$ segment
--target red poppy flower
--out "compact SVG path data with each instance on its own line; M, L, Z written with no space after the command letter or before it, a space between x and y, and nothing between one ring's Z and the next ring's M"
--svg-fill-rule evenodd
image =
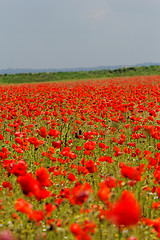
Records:
M2 134L0 134L0 140L3 140L4 138Z
M38 148L41 143L37 138L33 137L29 137L28 140L29 142L35 146L35 148Z
M13 188L12 187L12 184L11 183L7 181L3 181L2 184L2 185L4 188L8 188L10 192Z
M51 216L52 210L53 212L56 208L56 206L51 204L52 203L46 203L44 209L49 217Z
M99 148L101 148L105 149L106 147L107 146L103 143L99 142Z
M89 233L94 233L94 229L96 228L96 224L94 222L86 221L81 225L76 223L72 223L70 226L70 230L74 235L76 239L77 240L91 240L91 235L90 237Z
M107 186L101 185L101 186L98 192L98 197L99 195L100 200L105 202L108 201L108 200L110 196L110 190Z
M69 172L68 179L71 181L76 181L77 180L74 174L70 173Z
M47 170L42 166L41 167L41 168L36 170L36 175L37 179L42 187L43 186L49 187L51 184L50 179L49 181L50 176Z
M40 185L38 181L39 180L34 179L33 175L30 173L28 174L27 174L23 176L19 176L17 180L17 181L21 186L22 190L25 195L31 196L35 194L39 191Z
M29 217L31 215L32 211L32 205L25 200L21 198L20 198L16 200L15 207L16 210L21 212L24 213L26 213Z
M107 210L106 212L106 216L108 220L114 224L128 226L136 225L138 222L140 218L141 214L141 210L139 202L136 200L134 194L128 191L124 190L122 193L121 197L112 205L111 210Z
M50 135L48 136L53 136L53 138L55 138L59 136L60 131L59 131L55 129L50 129L48 134Z
M39 181L33 177L31 173L30 173L28 174L27 174L23 176L19 176L17 180L17 181L21 186L22 190L25 195L30 196L35 195L36 199L39 200L44 199L50 196L51 193L45 189L41 188L43 187L41 186Z
M15 175L16 176L22 176L26 174L27 172L27 164L24 160L20 160L17 164L13 165L13 167L11 171L11 173Z
M85 150L92 151L94 150L96 146L96 142L88 141L84 144L84 146Z
M72 223L70 226L70 231L76 236L80 234L81 230L81 226L80 225L76 223Z
M41 137L46 138L47 134L47 131L45 127L44 126L40 129L40 133Z
M126 177L132 180L140 181L141 179L141 172L139 166L135 167L126 166L125 164L122 164L121 169L121 173L123 177Z
M45 216L43 211L41 210L33 210L33 211L29 217L30 220L33 220L38 223L44 219L44 215Z
M52 146L55 148L61 148L61 141L59 142L54 142L56 141L52 142Z
M75 185L75 187L73 187L71 192L72 194L72 198L70 200L72 204L76 204L81 205L86 201L88 200L89 195L92 190L91 191L91 186L87 183L86 183L83 185L79 182L78 181Z
M97 172L97 167L95 166L95 162L92 160L87 161L85 162L85 166L90 174L91 173Z

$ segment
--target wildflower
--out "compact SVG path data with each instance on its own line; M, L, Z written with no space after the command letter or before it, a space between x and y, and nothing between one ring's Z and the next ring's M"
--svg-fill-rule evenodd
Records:
M73 187L71 193L72 191L72 198L70 200L72 204L82 205L85 201L87 201L88 198L91 191L91 187L87 182L83 185L79 182L78 181L75 185L75 187Z
M134 194L128 191L124 190L122 193L121 197L111 206L111 209L106 211L106 217L111 223L119 225L129 226L136 225L138 222L140 218L141 214L141 210L140 205L138 201L136 201Z
M46 138L47 134L47 131L45 127L43 126L39 131L41 132L39 132L41 137Z

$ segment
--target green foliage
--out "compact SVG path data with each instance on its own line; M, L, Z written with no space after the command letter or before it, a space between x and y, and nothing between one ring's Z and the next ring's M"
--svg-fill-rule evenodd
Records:
M44 73L46 72L38 73L32 73L12 74L8 74L0 75L0 82L1 84L10 83L23 83L44 82L51 82L56 81L75 80L88 79L105 78L110 78L127 76L154 75L159 75L160 73L160 68L159 64L154 66L146 67L145 66L139 67L129 67L112 70L98 70L90 71L70 72L56 72Z

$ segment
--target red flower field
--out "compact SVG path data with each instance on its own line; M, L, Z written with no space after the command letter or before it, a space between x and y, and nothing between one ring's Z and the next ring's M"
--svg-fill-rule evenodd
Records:
M108 79L104 80L74 81L52 83L8 85L0 86L0 177L0 240L38 239L98 240L112 240L116 239L127 240L151 240L160 238L160 76L137 77Z

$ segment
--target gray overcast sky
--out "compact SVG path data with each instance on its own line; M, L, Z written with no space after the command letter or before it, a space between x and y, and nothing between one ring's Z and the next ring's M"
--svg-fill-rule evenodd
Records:
M92 67L102 65L110 65L133 64L147 62L160 62L160 0L0 0L0 69L9 68L56 68L79 67Z

